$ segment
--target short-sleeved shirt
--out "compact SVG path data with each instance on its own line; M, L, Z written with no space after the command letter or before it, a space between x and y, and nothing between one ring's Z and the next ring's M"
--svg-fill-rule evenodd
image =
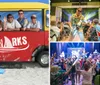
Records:
M28 24L27 28L37 28L42 29L39 21L35 21L37 22L34 24L31 22Z
M13 29L20 28L21 28L21 27L20 23L16 20L14 18L13 22L9 23L11 22L7 22L7 28Z
M81 15L77 17L76 13L75 15L74 13L71 17L71 22L72 26L74 26L78 25L80 27L82 23L83 21L84 23L84 17L81 13Z

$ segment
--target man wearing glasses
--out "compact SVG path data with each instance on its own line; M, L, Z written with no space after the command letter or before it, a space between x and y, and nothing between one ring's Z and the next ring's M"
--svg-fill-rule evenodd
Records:
M37 21L37 16L36 15L32 15L31 18L31 22L28 24L27 29L29 31L36 31L37 32L41 30L41 26L39 21Z
M16 20L21 24L21 28L25 28L22 30L26 30L24 29L26 28L28 24L28 20L24 17L24 11L23 10L19 10L18 12L19 18Z
M5 17L4 20L4 31L19 31L21 27L20 23L16 20L14 18L12 14L8 14L7 16L7 20Z
M78 35L81 41L84 41L83 28L82 30L84 21L84 16L82 14L82 8L77 8L76 13L71 16L71 20L72 30L72 36L75 38L76 35Z

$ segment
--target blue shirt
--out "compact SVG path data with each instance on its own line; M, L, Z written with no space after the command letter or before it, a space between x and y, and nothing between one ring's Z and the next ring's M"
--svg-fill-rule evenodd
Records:
M100 25L98 23L96 26L95 24L96 31L99 32L100 32ZM98 36L98 41L100 41L100 36Z
M96 24L98 25L95 25L96 31L100 32L100 25Z

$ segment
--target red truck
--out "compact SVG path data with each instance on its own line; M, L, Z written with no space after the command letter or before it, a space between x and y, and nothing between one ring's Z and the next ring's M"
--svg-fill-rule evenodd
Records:
M14 12L12 11L16 12L20 9L22 9L27 12L27 10L30 11L37 11L41 12L42 16L42 31L37 32L29 31L19 31L13 32L1 31L0 34L0 62L28 62L36 60L42 67L47 67L49 64L49 53L48 49L49 51L48 45L49 41L48 43L49 37L48 30L49 28L47 24L47 13L49 5L48 4L38 3L23 3L19 2L21 3L0 3L0 9L1 13L3 9L3 12L9 11Z

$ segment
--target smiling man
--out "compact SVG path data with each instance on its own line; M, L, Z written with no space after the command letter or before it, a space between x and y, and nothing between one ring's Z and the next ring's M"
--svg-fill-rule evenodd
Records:
M7 20L5 17L4 20L4 30L7 31L19 31L21 27L20 23L16 20L14 18L12 14L8 14L7 16Z
M37 32L41 30L41 26L39 21L37 21L37 16L36 15L32 15L31 18L31 22L28 24L27 29L29 31L36 31Z

